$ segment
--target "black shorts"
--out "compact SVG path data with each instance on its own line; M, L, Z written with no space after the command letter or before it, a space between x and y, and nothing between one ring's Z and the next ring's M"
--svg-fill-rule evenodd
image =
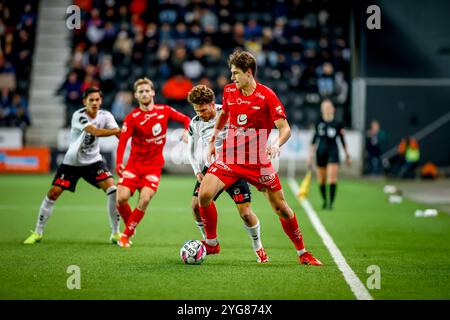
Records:
M111 173L103 161L98 161L98 162L85 166L73 166L62 164L59 166L52 183L52 185L60 187L64 190L75 192L76 185L79 179L82 178L89 183L95 187L100 188L98 183L112 177Z
M339 155L337 146L335 147L326 147L318 148L316 152L316 162L318 167L326 167L328 163L335 163L339 164L340 160L339 159Z
M248 202L251 202L251 193L249 185L245 179L239 178L236 182L226 189L226 191L230 196L236 204L240 204ZM197 181L194 188L193 195L194 197L198 197L198 193L200 188L200 182ZM213 200L216 201L223 191L222 189ZM206 166L201 173L205 174L208 169Z

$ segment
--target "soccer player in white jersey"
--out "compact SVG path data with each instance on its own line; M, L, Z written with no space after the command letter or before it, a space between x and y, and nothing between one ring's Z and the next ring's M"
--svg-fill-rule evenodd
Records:
M100 109L102 102L102 94L99 88L90 87L83 94L83 103L85 107L78 110L72 115L70 145L61 164L56 173L51 187L40 206L36 228L24 242L24 244L34 244L42 240L44 228L54 208L55 202L65 190L75 192L76 184L81 177L93 186L103 189L107 196L107 208L112 232L109 240L115 244L120 238L119 226L120 218L115 206L116 196L116 187L111 173L103 161L100 153L99 138L115 135L119 137L120 129L111 113Z
M197 85L188 93L188 101L193 107L197 115L191 121L189 128L188 144L189 152L189 160L193 169L197 182L194 188L192 202L192 209L196 223L205 241L205 233L199 210L198 194L202 180L210 164L202 153L197 153L198 149L206 151L211 136L218 116L222 108L214 103L215 99L213 90L204 85ZM260 228L260 223L258 218L252 210L251 205L251 193L247 181L241 178L225 190L234 201L241 217L244 222L244 227L252 240L253 249L257 257L257 262L264 263L268 261L268 257L261 243ZM222 141L226 134L226 130L223 130L220 134L216 141L216 147L221 149ZM215 196L214 201L218 198L223 190Z

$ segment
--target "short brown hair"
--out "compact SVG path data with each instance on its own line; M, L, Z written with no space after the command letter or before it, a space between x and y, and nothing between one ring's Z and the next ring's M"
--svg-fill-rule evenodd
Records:
M244 51L240 49L236 49L229 57L228 62L228 66L231 68L233 64L235 67L240 69L245 72L249 69L251 70L254 77L256 76L257 67L256 63L256 59L250 52Z
M134 92L136 92L138 86L144 84L149 84L151 86L152 90L154 90L154 86L152 81L149 79L145 77L144 78L140 78L135 81L134 86Z
M192 88L192 89L188 94L187 101L192 104L197 104L197 105L210 103L214 102L215 98L215 95L212 89L204 85L197 85Z

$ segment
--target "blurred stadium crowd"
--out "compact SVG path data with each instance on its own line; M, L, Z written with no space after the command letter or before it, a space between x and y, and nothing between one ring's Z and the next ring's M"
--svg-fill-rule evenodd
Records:
M135 79L144 75L152 79L156 85L158 103L167 103L185 113L193 115L185 100L187 93L194 84L205 83L216 91L216 102L221 103L222 87L229 82L230 76L226 61L228 54L238 46L254 53L258 61L258 80L274 89L285 106L292 124L302 127L308 127L320 117L319 103L322 98L328 97L333 99L337 107L339 117L350 125L349 100L350 67L349 30L349 9L328 0L254 0L242 1L220 0L161 0L157 1L135 0L75 0L74 4L81 8L81 29L74 29L71 41L72 53L67 65L65 81L54 91L62 96L67 107L66 126L69 125L71 114L81 106L81 94L84 89L92 85L100 86L104 93L104 108L109 109L120 123L133 106L132 85ZM17 79L17 86L2 90L2 126L16 124L12 116L17 105L23 106L26 115L27 98L37 13L36 2L32 0L22 8L22 12L7 7L12 1L2 2L0 21L0 37L2 51L0 55L0 72L2 77L9 73Z
M348 45L349 11L325 0L261 0L255 1L205 0L161 0L157 1L133 0L129 1L111 0L104 1L88 0L76 0L75 4L82 9L81 29L75 30L72 43L73 53L68 65L67 81L58 89L64 96L70 115L80 104L80 93L89 85L100 85L105 94L104 106L110 109L119 122L130 111L133 101L131 90L135 78L145 75L152 79L156 86L158 103L168 103L185 113L193 114L185 101L188 92L193 85L201 82L213 88L220 104L222 87L230 80L226 61L228 54L237 46L255 53L259 64L258 80L275 89L288 110L292 122L304 126L316 121L319 115L317 105L322 97L332 97L339 106L344 107L348 105L350 51ZM302 107L312 105L310 114Z
M22 6L18 6L12 1L0 1L0 127L18 127L25 128L31 124L28 109L28 100L31 66L34 47L37 18L37 1L28 1Z

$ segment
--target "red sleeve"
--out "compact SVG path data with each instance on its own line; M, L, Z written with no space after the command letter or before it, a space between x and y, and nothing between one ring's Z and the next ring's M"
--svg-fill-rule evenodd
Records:
M268 90L267 93L267 104L269 108L271 116L273 121L275 121L282 118L283 119L287 119L287 117L285 113L284 107L276 95L272 90Z
M175 121L181 123L182 123L186 130L188 130L190 123L191 119L187 116L182 113L177 111L171 107L168 107L169 111L169 120Z
M132 135L133 134L134 126L133 118L132 118L130 113L125 119L122 127L116 154L116 168L117 168L122 164L123 158L127 143L129 139Z
M224 87L224 91L222 99L222 110L226 113L228 113L228 96L226 91Z

